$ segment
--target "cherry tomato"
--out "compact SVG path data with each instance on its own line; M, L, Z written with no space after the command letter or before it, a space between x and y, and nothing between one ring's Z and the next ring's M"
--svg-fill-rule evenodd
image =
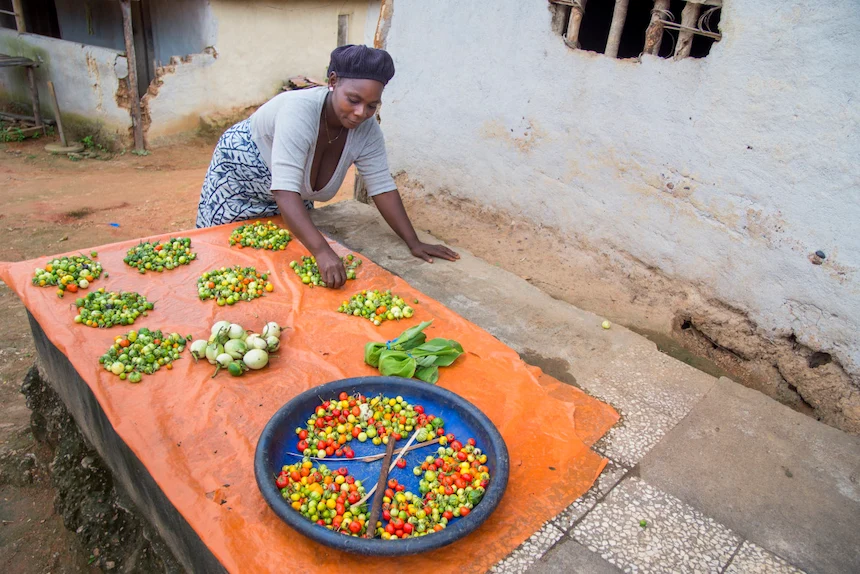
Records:
M407 463L405 459L402 458L397 461L396 466L401 469L406 468L407 464Z

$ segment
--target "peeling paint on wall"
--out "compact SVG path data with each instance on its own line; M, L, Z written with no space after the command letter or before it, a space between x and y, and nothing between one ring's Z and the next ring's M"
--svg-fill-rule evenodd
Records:
M349 42L361 44L366 36L365 24L369 19L367 11L371 3L367 0L347 0L337 3L322 3L310 0L297 0L285 5L272 5L262 0L231 1L227 0L211 0L211 16L217 23L217 34L212 45L201 53L173 57L168 65L159 67L148 91L143 97L144 123L149 143L156 143L172 136L196 130L204 123L220 123L222 117L228 117L263 103L278 93L289 76L300 75L321 78L328 63L330 51L336 47L338 14L350 14Z
M33 34L20 34L12 30L0 28L0 52L37 59L42 64L35 70L43 116L52 118L54 114L48 99L47 81L51 80L55 85L57 96L69 137L76 138L90 135L102 145L111 146L122 145L128 142L127 135L132 123L128 112L120 105L115 97L105 97L121 90L121 82L116 73L118 60L125 59L117 50L81 44ZM7 68L0 70L0 94L11 101L20 102L29 109L29 99L26 77L19 69Z

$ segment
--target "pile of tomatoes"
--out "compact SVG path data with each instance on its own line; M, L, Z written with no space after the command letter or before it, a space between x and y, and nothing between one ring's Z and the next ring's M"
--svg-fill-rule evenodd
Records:
M123 260L126 264L137 269L142 275L149 271L161 272L165 270L171 270L181 265L187 265L196 258L196 254L191 250L191 238L174 238L163 243L155 242L142 242L128 250L126 256Z
M47 264L44 269L36 267L32 281L34 285L45 287L57 287L57 294L61 299L66 291L75 293L80 289L85 289L102 274L102 265L83 255L69 256L54 259Z
M329 472L323 464L315 468L310 460L334 456L353 459L355 454L348 444L351 440L370 441L377 445L386 444L390 438L401 440L415 434L419 443L438 437L439 446L411 471L418 480L418 492L411 492L395 478L390 478L383 493L381 520L375 525L376 533L385 540L422 536L444 530L452 519L468 515L482 499L491 480L486 456L471 437L464 444L452 434L446 434L442 419L426 413L421 405L412 405L401 397L378 396L369 399L362 395L351 396L344 392L336 399L323 402L308 420L306 428L297 428L298 450L305 457L302 463L284 468L276 483L293 508L312 521L335 530L347 530L350 534L363 535L367 529L366 507L352 508L363 496L359 480L354 491L347 468ZM400 470L408 467L405 458L400 457L396 465Z
M284 499L288 501L293 509L299 512L307 519L331 530L358 537L367 531L368 510L366 503L357 505L366 493L361 482L349 474L346 468L332 470L322 464L315 466L309 459L304 459L301 463L282 467L282 471L276 479L276 485L280 490Z
M230 245L240 248L247 247L276 251L285 249L291 238L289 231L278 226L271 221L267 221L264 225L260 220L253 223L244 224L233 230L229 239Z
M370 440L374 445L387 444L390 436L397 440L407 437L420 427L419 442L424 442L438 435L444 435L444 421L440 418L425 414L423 406L412 405L399 396L394 398L380 396L369 399L363 395L351 396L343 391L336 400L324 401L309 419L305 428L297 428L296 433L299 439L297 446L298 452L309 457L323 458L330 456L353 458L355 453L347 443L356 440L362 443Z
M237 265L229 268L223 267L203 273L197 283L199 300L215 299L218 306L231 305L239 301L249 301L262 296L264 292L271 292L274 288L272 283L268 282L269 272L263 273L259 272L253 267L242 267Z

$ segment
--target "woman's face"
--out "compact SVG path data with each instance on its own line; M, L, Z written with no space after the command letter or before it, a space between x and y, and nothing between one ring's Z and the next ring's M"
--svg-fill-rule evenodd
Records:
M373 116L381 104L381 97L384 85L377 80L347 78L339 79L333 72L330 78L330 85L334 87L331 100L333 109L342 126L348 129L355 129L363 122Z

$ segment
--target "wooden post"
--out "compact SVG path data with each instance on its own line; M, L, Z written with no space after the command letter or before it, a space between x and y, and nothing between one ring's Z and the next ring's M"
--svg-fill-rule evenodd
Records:
M569 46L578 49L581 47L578 39L582 20L586 6L587 0L576 0L571 8L570 16L569 16L567 33L565 39L565 43Z
M43 120L41 114L39 98L35 75L35 70L33 66L28 66L26 69L29 89L33 110L35 125L41 128L43 127ZM43 134L45 131L43 128Z
M374 37L374 47L380 49L385 49L387 44L387 37L390 27L393 14L393 0L381 0L380 13Z
M617 58L619 48L622 34L626 18L629 0L615 0L615 6L608 38L605 51L605 55L610 57Z
M667 11L670 7L670 0L655 0L651 16L650 24L646 31L643 53L658 55L661 45L664 31L662 11Z
M367 189L363 179L360 174L356 173L355 175L354 192L354 199L362 203L369 204L370 200L368 196Z
M131 14L130 0L120 0L123 20L123 28L127 59L129 86L131 102L131 112L133 124L134 144L136 150L141 151L145 150L143 135L142 117L138 87L136 61L133 36Z
M15 14L16 23L16 27L18 32L22 33L26 32L26 28L22 3L22 0L12 0L13 11Z
M34 68L28 65L26 72L35 123L37 127L43 127L39 100ZM13 11L15 14L16 28L19 33L26 33L26 24L23 9L22 0L12 0Z
M52 81L48 81L47 84L55 116L58 133L63 148L68 146L63 127L62 125L61 114L54 86Z
M690 55L694 34L686 30L680 30L679 33L674 56L675 60L683 59ZM688 1L682 11L681 26L691 28L696 28L698 19L702 8L701 4Z

